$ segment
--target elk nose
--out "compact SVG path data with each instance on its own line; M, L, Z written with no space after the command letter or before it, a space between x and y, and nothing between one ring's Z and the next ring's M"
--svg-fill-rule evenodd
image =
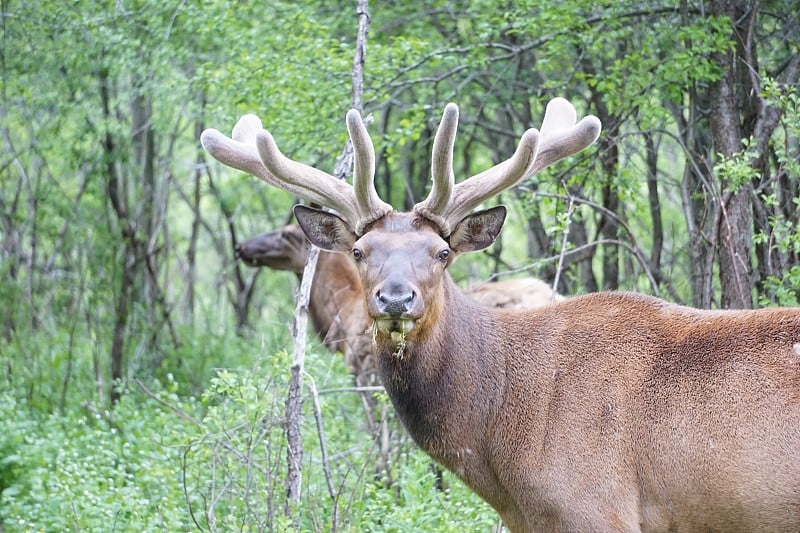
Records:
M410 312L415 302L416 294L414 290L409 287L391 287L388 289L377 289L375 296L379 304L378 306L381 312L387 315L394 316L400 316Z

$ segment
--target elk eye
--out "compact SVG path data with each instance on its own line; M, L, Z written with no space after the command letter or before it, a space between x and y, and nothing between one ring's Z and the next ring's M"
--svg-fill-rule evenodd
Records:
M437 255L437 259L438 259L443 262L446 262L449 257L450 253L450 249L445 249L440 251Z
M356 248L355 247L352 251L353 258L357 261L360 261L363 257L363 253L360 249Z

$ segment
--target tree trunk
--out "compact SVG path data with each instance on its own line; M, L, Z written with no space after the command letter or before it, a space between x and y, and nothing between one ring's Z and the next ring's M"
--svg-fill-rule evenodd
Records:
M661 215L661 208L658 184L658 172L657 168L658 160L658 148L651 133L645 133L644 137L646 150L648 202L652 228L652 246L649 261L649 266L657 283L661 284L661 255L663 250L664 238L663 225Z
M619 152L617 142L619 120L609 114L606 107L602 104L599 95L593 98L597 107L599 117L605 128L604 134L599 141L599 148L603 182L602 189L602 205L607 211L600 214L600 220L598 224L598 232L602 239L614 241L619 238L619 224L617 218L611 213L619 215L619 199L616 181ZM619 286L619 247L615 244L605 244L602 249L603 271L602 290L617 290Z
M193 216L188 248L186 253L187 263L185 278L184 301L184 313L190 324L194 324L194 315L195 303L194 298L196 275L196 254L201 222L200 214L202 171L205 160L202 149L198 147L194 177L193 189L191 199ZM194 132L195 138L199 138L205 127L202 119L198 119L195 123ZM205 107L205 102L201 108Z
M120 224L124 249L120 282L116 296L114 324L110 352L111 374L112 383L110 394L111 404L116 403L120 396L116 385L122 377L123 361L125 350L125 336L130 308L130 297L134 281L134 272L137 262L135 248L135 230L129 220L128 201L125 184L116 163L118 154L112 133L106 129L103 143L106 165L106 190L108 198ZM107 71L103 69L99 74L99 86L101 101L105 121L110 124L112 120L110 82Z
M741 84L746 78L739 63L743 56L746 28L742 26L748 21L744 3L733 0L718 0L711 3L711 11L714 16L728 16L734 24L731 36L736 45L734 49L715 54L715 60L723 70L723 76L711 86L712 104L710 122L715 152L725 158L732 157L742 149L742 140L745 133L742 122L751 123L752 105L749 95L740 93L746 88ZM719 221L719 240L717 249L721 287L721 307L726 308L752 308L752 270L750 258L751 243L749 237L752 226L751 197L753 193L750 183L732 183L730 179L723 177L719 180L722 211Z

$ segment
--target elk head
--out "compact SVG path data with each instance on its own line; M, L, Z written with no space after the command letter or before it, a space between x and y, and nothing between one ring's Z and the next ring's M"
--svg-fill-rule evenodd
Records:
M435 323L443 295L440 282L447 268L460 253L485 249L495 241L505 220L506 208L500 206L470 214L480 204L558 160L579 151L593 143L601 130L597 117L588 116L577 122L575 108L566 99L556 98L548 104L541 130L529 129L522 136L512 158L456 184L452 166L453 150L458 120L458 107L452 103L447 105L434 140L431 170L433 186L428 197L407 213L398 213L379 198L374 187L375 155L373 146L359 113L353 109L347 113L346 122L355 153L353 186L316 169L288 159L279 151L271 134L261 128L261 121L254 115L246 115L235 125L231 139L215 130L206 130L200 138L205 149L223 163L257 176L269 183L331 209L336 213L300 206L295 207L296 218L309 240L321 248L350 254L360 273L370 316L374 321L376 335L394 339L424 335L429 324Z
M289 224L277 230L265 233L237 244L234 251L235 258L239 259L249 266L254 267L260 267L264 266L272 269L289 271L302 274L308 255L309 244L301 228L295 224Z

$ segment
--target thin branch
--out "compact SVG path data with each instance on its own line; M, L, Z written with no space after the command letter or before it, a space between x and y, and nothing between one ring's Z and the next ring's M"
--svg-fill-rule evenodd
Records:
M625 221L619 218L617 214L598 204L589 200L579 197L571 195L566 195L536 191L529 191L533 194L545 197L554 198L589 206L615 219L620 226L624 228L632 244L628 244L616 239L608 239L598 240L581 247L571 250L567 253L575 253L576 251L585 249L588 247L606 243L616 244L631 252L642 266L651 284L655 295L659 294L658 285L651 271L649 263L642 253L641 249L636 243L634 235L632 231ZM545 262L558 259L562 256L561 255L539 260L539 262ZM520 188L526 190L525 186ZM527 267L522 270L527 270Z
M204 427L202 423L196 419L160 398L149 390L138 378L134 378L133 380L146 395L168 409L181 419L190 423L199 428Z
M289 391L286 404L286 427L288 468L285 484L287 491L287 498L284 511L289 521L294 521L294 513L292 506L300 503L303 448L300 430L302 397L301 392L305 353L310 293L320 249L312 245L304 270L296 305L294 328L294 348ZM352 69L352 106L361 112L363 87L363 69L366 58L366 41L370 20L367 0L359 0L357 6L359 25ZM352 172L352 157L348 157L350 148L348 140L339 159L335 173L337 178L344 179ZM328 480L334 507L333 512L332 530L336 530L338 517L337 498L331 480Z
M581 253L588 249L595 247L599 245L611 244L619 246L630 252L634 255L642 266L645 274L650 282L654 295L657 296L661 293L658 286L650 271L646 262L639 251L626 242L616 239L601 239L585 244L553 256L537 259L534 263L515 269L497 272L488 277L486 281L489 282L504 276L512 275L540 268L543 263L556 262L561 258L561 255L568 256Z
M317 392L320 394L328 394L346 392L364 393L365 392L376 392L380 393L385 392L385 388L382 386L355 386L353 387L340 387L336 388L322 389Z
M559 255L558 262L552 287L551 298L551 303L554 303L561 272L562 272L569 234L569 229L574 211L575 205L575 201L573 196L569 194L569 201L566 218L566 222L564 226L562 238L561 251Z
M339 516L338 501L338 493L334 485L331 472L330 463L324 429L318 391L315 382L311 376L307 376L309 381L309 389L312 400L317 431L320 444L323 471L325 476L329 494L333 503L331 523L331 532L335 533L338 523Z

